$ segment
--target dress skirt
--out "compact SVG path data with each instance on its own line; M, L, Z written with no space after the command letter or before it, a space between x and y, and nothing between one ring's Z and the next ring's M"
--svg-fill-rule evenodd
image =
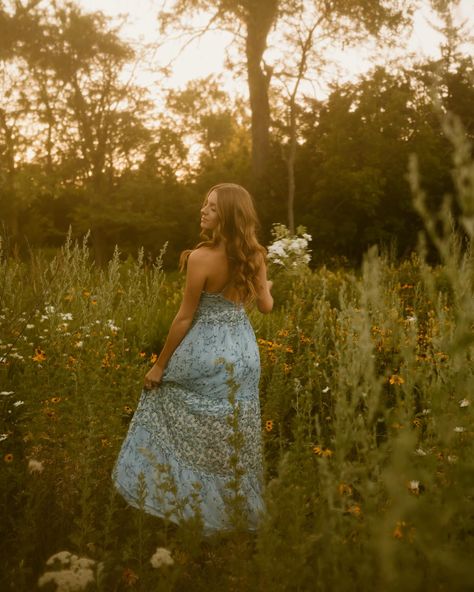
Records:
M236 473L238 491L245 522L249 530L256 530L264 510L262 495L263 474L262 435L259 396L260 361L255 335L243 307L226 299L220 294L203 292L191 328L171 357L158 387L151 390L143 390L112 472L115 487L130 505L179 524L199 513L206 533L233 528L229 510L229 499L236 494Z

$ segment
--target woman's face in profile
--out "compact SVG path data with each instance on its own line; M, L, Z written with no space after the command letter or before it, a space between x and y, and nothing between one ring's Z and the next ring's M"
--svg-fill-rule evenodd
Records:
M212 230L216 227L218 222L217 201L217 195L215 191L212 191L208 196L204 204L201 209L201 219L200 223L203 230Z

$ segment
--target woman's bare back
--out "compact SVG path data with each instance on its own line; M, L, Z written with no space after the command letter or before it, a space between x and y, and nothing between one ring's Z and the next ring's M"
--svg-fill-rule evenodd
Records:
M238 296L236 291L232 284L232 279L230 276L230 267L227 255L223 247L214 248L206 247L200 247L206 254L208 274L204 287L205 292L220 294L230 300L238 300Z

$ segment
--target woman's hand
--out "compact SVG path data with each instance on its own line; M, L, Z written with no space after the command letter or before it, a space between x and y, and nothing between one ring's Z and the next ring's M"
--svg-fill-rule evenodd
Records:
M154 365L148 372L145 376L144 383L144 389L149 390L157 387L161 382L163 373L163 369L161 367Z

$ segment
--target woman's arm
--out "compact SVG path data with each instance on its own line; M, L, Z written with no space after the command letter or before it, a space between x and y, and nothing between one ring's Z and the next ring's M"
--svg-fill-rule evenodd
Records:
M191 253L188 257L186 279L182 303L170 327L169 332L162 350L154 365L145 376L144 384L146 388L151 388L159 383L168 362L174 352L190 328L207 276L207 267L205 264L205 256L203 252L198 249Z
M264 257L262 254L261 263L258 272L256 290L257 290L256 303L258 310L263 313L270 313L273 307L273 298L270 291L273 283L267 279L267 269Z

